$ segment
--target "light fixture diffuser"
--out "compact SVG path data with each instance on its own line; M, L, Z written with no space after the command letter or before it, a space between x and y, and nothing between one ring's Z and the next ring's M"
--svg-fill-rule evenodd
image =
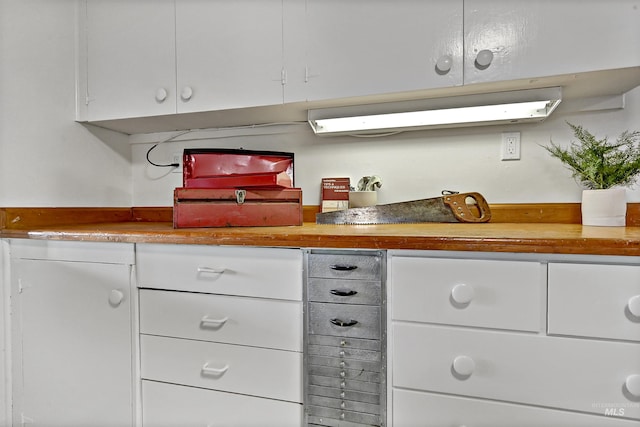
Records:
M441 128L541 121L550 115L561 101L561 87L475 95L471 95L414 101L374 104L313 110L309 110L308 115L309 123L316 134L322 136L349 134L367 134L435 128Z

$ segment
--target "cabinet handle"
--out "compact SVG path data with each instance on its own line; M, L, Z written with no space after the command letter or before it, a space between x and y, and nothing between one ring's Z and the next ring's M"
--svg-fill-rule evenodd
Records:
M635 295L628 300L627 307L630 313L635 317L636 317L640 318L640 295Z
M332 270L341 271L352 271L357 269L359 267L352 265L347 265L333 264L335 265L330 265L330 267Z
M475 368L475 364L474 360L470 357L465 355L461 355L456 357L453 361L452 368L455 373L462 377L469 377L474 372Z
M123 292L119 290L115 289L114 289L110 291L109 298L109 303L111 306L116 307L120 305L124 299L125 296Z
M452 288L451 295L451 299L456 303L462 305L467 305L471 302L475 295L475 292L473 287L469 285L465 284L457 284Z
M229 368L228 364L226 365L222 368L213 368L209 366L209 363L205 363L202 367L201 370L202 374L208 375L219 376L223 375L228 369Z
M229 318L225 316L225 317L221 319L217 319L209 318L206 314L201 320L201 324L205 326L218 327L220 327L225 324L228 319L229 321Z
M475 63L477 68L484 69L488 68L491 63L492 63L494 56L492 51L487 49L486 49L479 51L476 57Z
M204 267L198 267L197 269L197 273L214 274L222 274L227 270L224 268Z
M451 56L447 55L442 55L444 56L439 57L436 63L436 69L439 73L444 74L448 73L451 70L453 61Z
M342 290L334 289L329 292L333 295L346 297L347 296L352 296L357 294L357 291L351 290Z
M162 103L163 102L167 99L168 93L166 89L162 88L158 88L156 91L155 96L155 98L158 103Z
M358 324L358 321L352 319L348 321L344 321L340 319L336 318L334 318L330 320L331 323L337 326L344 327L350 327L355 325Z
M625 382L625 386L628 392L635 398L640 398L640 375L636 374L627 377Z
M180 96L183 101L188 101L192 98L193 94L193 89L189 86L185 86L182 90Z

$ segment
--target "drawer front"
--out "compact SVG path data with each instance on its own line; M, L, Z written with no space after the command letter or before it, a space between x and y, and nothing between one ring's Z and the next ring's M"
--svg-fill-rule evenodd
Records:
M393 389L393 425L398 427L407 426L433 427L470 425L482 427L538 427L542 426L565 427L625 427L638 426L636 421L620 419L614 416L606 417L504 403L418 392L407 390L401 390Z
M138 279L138 286L142 288L151 288L258 297L302 301L302 276L303 262L302 251L295 249L239 247L224 247L195 245L139 244L137 248L136 256Z
M381 256L377 255L335 254L323 254L313 253L309 255L309 269L308 276L316 278L350 279L365 280L381 280Z
M336 388L320 387L322 386L311 385L309 388L309 394L315 396L322 396L337 399L342 399L350 401L361 402L376 405L380 405L380 394L361 392Z
M145 335L141 335L141 366L142 378L152 380L251 395L294 402L302 402L302 354L295 352L188 340Z
M356 425L377 426L381 425L380 417L381 416L367 413L348 411L326 407L308 405L306 409L308 416L309 425L334 426L338 427L345 426L350 426L354 424L347 424L349 423L355 423Z
M381 311L379 306L365 306L341 304L317 303L309 303L309 333L314 334L338 336L351 337L369 339L380 339L381 325Z
M307 297L309 301L320 302L355 304L359 304L380 305L382 297L380 281L339 280L335 279L309 279L307 286Z
M422 322L538 332L544 329L544 304L546 277L544 268L540 263L533 262L482 260L465 260L407 257L393 257L391 261L391 272L392 314L394 320L418 321Z
M143 427L174 426L227 426L231 427L266 426L299 427L302 422L302 405L298 403L286 402L243 395L143 380L142 385L142 401ZM245 411L241 408L252 408Z
M640 266L575 264L550 263L549 268L549 288L548 302L549 306L548 329L550 334L579 336L640 341Z
M380 391L380 384L376 382L369 382L354 380L347 378L342 378L338 375L332 377L328 376L311 374L308 378L310 386L316 386L339 390L360 392L379 395Z
M349 347L336 347L324 346L308 345L307 349L309 355L323 356L328 357L350 359L366 361L374 361L379 363L381 360L381 355L380 351L366 350Z
M397 387L546 406L553 408L563 408L604 415L607 402L627 403L623 414L627 418L640 419L640 407L626 389L625 382L640 374L640 344L574 339L512 333L462 329L418 324L399 323L394 325L393 386Z
M315 335L308 335L307 338L309 346L325 346L340 347L346 350L353 351L360 350L364 350L377 352L381 352L381 341L379 340L362 339L347 337Z
M296 351L302 352L302 303L297 301L276 300L229 296L141 289L140 294L140 331L145 334L192 339Z
M309 364L312 365L348 369L362 371L380 372L381 367L381 362L341 358L326 357L309 355Z

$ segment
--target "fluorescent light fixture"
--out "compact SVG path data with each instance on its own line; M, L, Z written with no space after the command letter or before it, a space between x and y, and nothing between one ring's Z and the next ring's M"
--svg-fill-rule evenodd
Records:
M346 134L366 134L425 129L458 127L541 121L550 115L561 101L561 87L475 95L471 95L413 101L374 104L313 110L308 110L308 121L316 134L322 136Z

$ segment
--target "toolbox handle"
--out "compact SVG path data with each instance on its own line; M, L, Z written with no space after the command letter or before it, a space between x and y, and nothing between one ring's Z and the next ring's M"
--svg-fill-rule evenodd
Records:
M359 323L355 320L345 321L342 320L337 318L334 318L330 320L331 323L337 326L344 327L349 327L354 326Z
M334 289L330 290L330 292L332 295L341 296L352 296L357 294L357 291L351 290L343 290Z
M349 265L333 264L334 265L330 265L330 267L332 270L341 271L352 271L358 268L358 267L353 265Z

